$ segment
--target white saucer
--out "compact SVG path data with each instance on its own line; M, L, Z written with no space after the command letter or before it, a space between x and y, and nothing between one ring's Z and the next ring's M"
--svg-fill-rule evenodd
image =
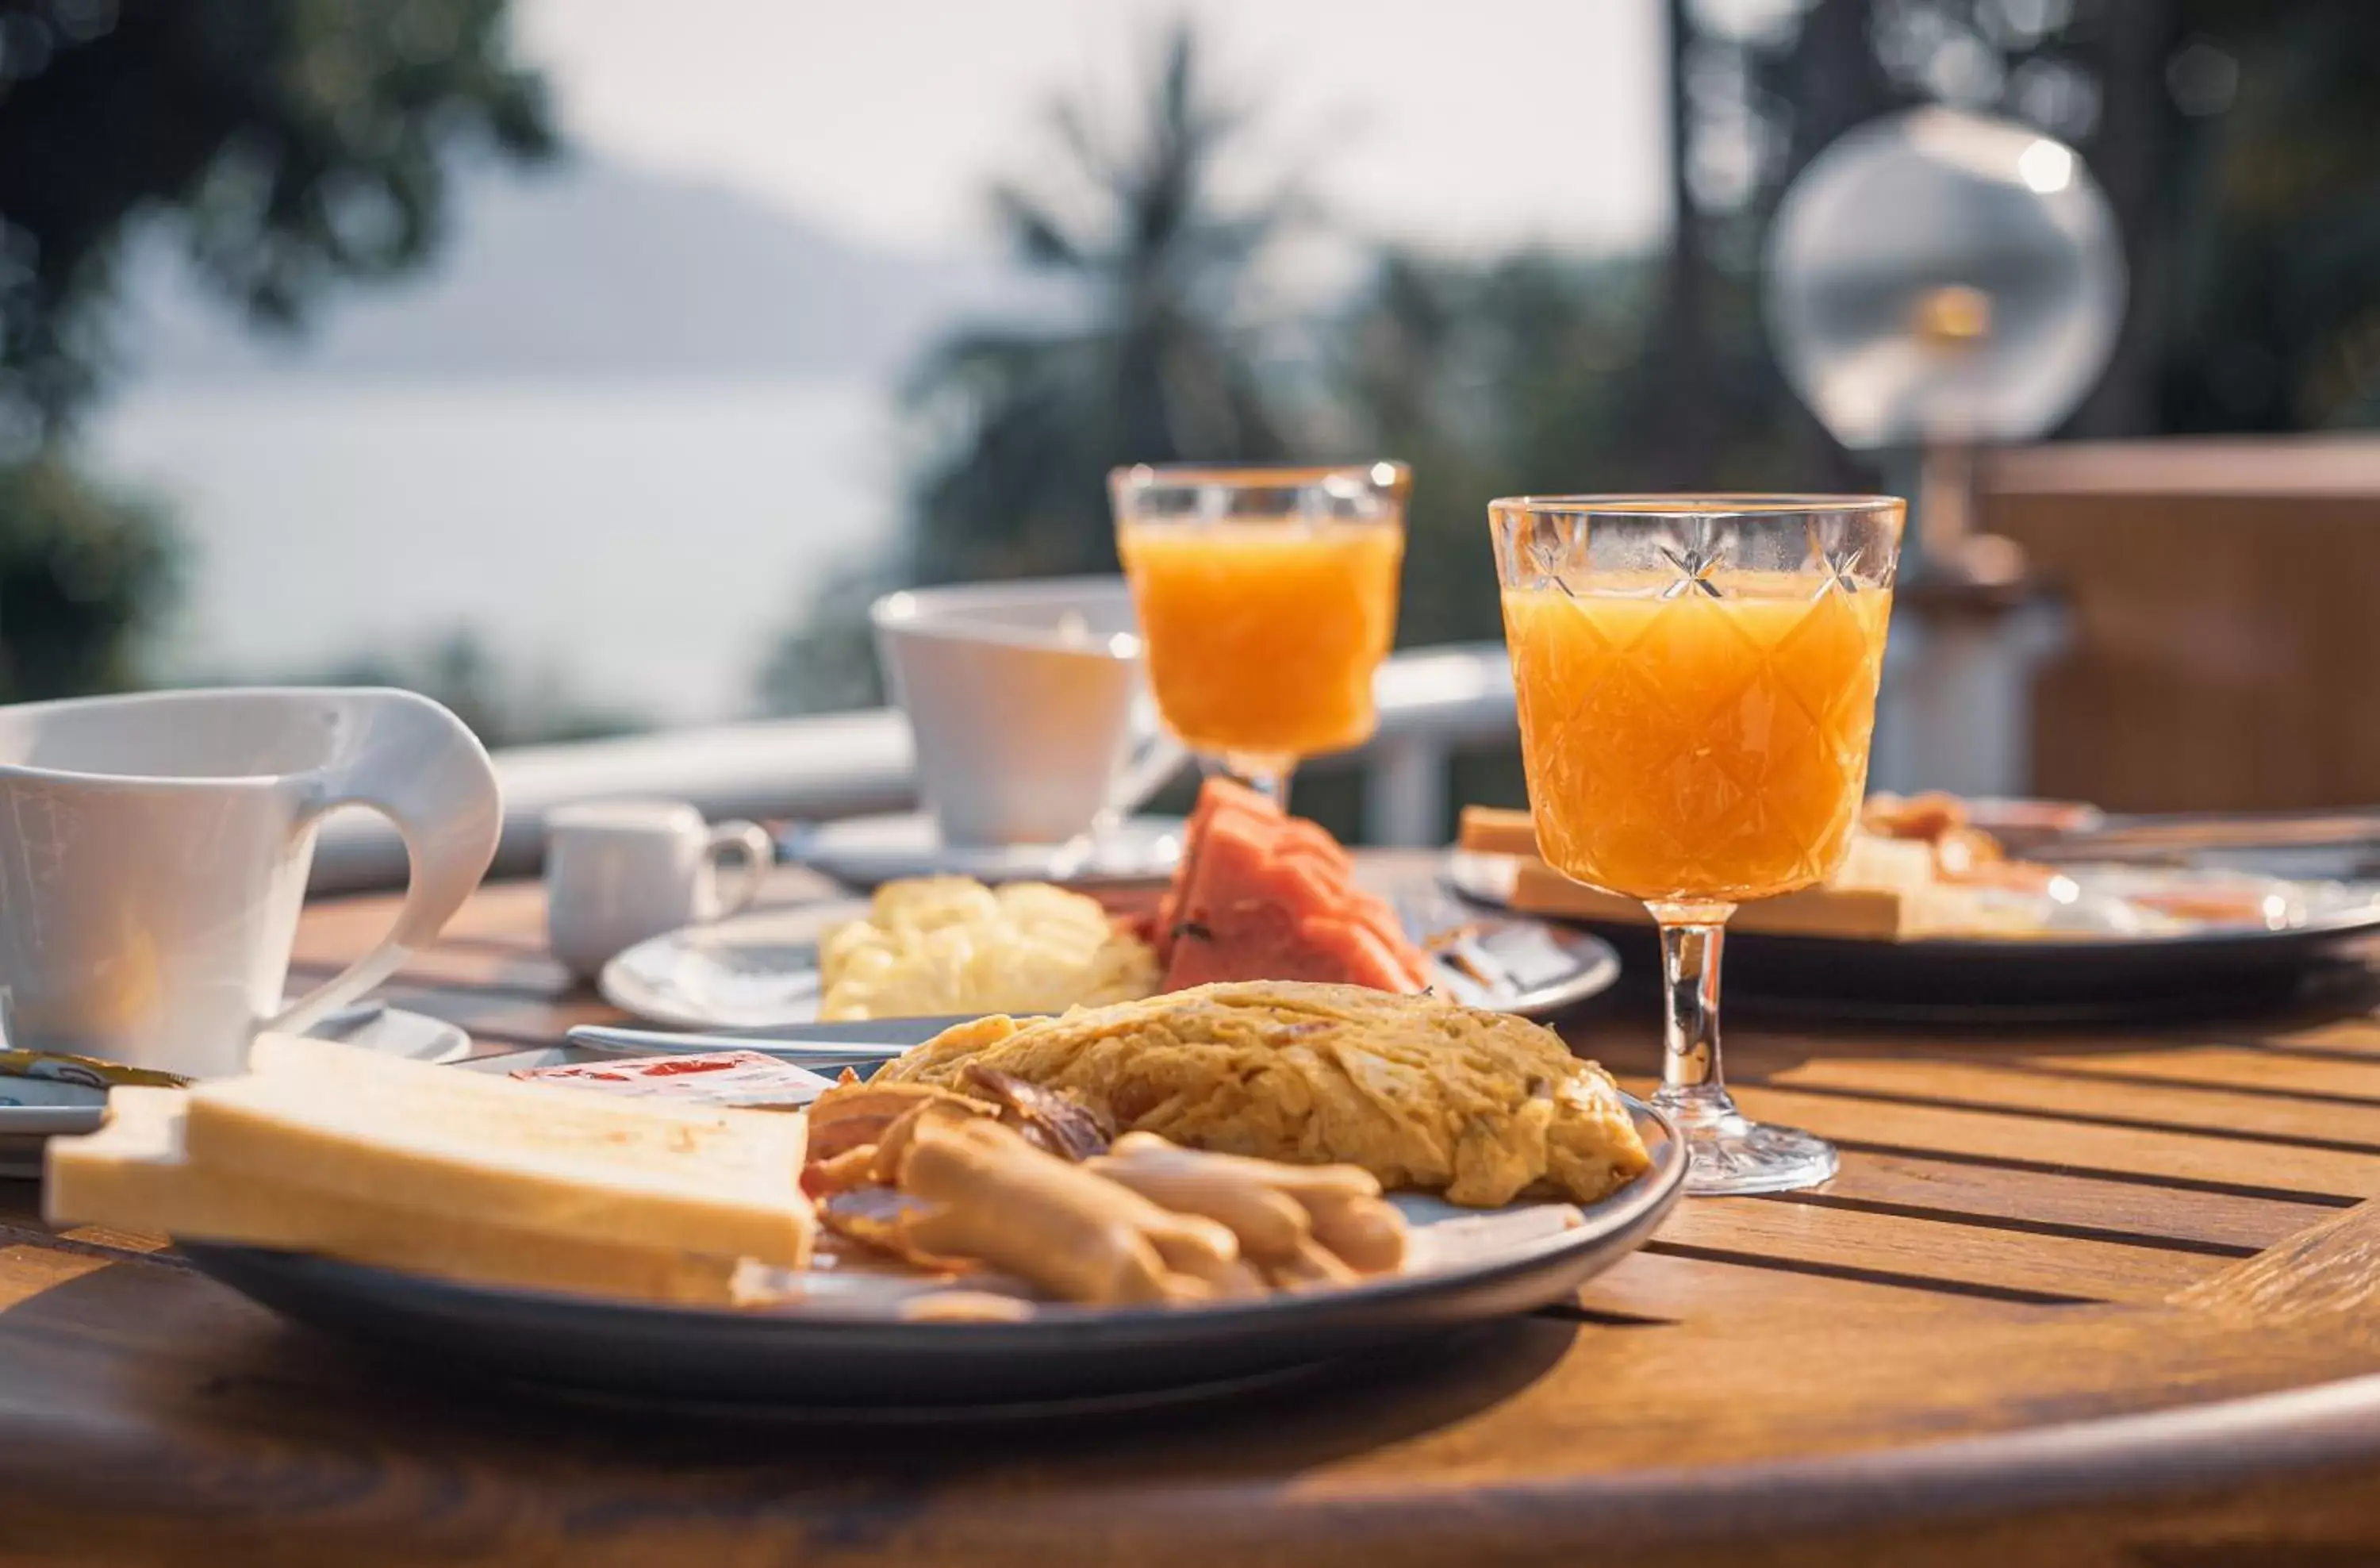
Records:
M101 1086L60 1080L0 1077L0 1178L40 1178L42 1146L49 1136L79 1135L97 1130L102 1122L106 1090ZM340 1027L340 1020L355 1014L336 1015L315 1033L396 1056L437 1064L453 1063L468 1054L471 1043L464 1029L444 1021L395 1008L382 1008L361 1021Z
M816 1022L821 995L818 938L832 926L867 915L868 904L852 900L756 912L655 936L617 954L601 971L598 989L611 1004L648 1021L687 1031L771 1027ZM1584 931L1524 916L1452 910L1442 899L1398 900L1409 934L1427 950L1431 934L1463 922L1472 934L1460 954L1431 953L1433 989L1467 1005L1539 1017L1560 1012L1609 989L1620 972L1617 955L1607 942Z
M815 1022L821 999L818 940L830 927L866 917L870 906L864 901L838 900L827 904L757 911L710 925L683 928L635 944L609 960L599 976L598 990L610 1004L645 1020L691 1031Z
M1162 880L1171 874L1181 856L1184 823L1180 818L1135 817L1105 834L1061 845L953 845L943 844L935 821L922 812L848 818L818 824L797 823L783 832L779 845L782 858L808 866L848 885L866 888L900 878L941 874L971 876L985 881L1027 880L1081 882L1107 882Z

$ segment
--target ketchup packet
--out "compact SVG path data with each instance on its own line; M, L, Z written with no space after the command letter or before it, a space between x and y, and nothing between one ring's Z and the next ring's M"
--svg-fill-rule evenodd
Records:
M734 1050L695 1054L674 1054L517 1070L509 1075L516 1079L582 1088L638 1097L654 1097L747 1109L790 1110L807 1106L833 1083L832 1079L752 1050Z

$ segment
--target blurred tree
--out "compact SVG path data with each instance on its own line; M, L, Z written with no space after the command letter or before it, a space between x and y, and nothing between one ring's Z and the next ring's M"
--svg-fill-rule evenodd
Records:
M541 79L511 60L504 0L402 0L357 6L346 0L0 0L0 408L43 432L58 432L101 384L118 261L137 224L170 215L200 273L263 323L291 326L334 281L386 276L419 262L439 240L447 161L474 146L529 157L552 149Z
M392 687L420 692L448 707L489 747L601 738L650 727L645 718L631 711L586 704L552 672L522 676L491 648L476 628L459 626L405 648L354 656L320 674L298 677L305 684Z
M1267 371L1279 324L1266 318L1257 285L1264 254L1304 211L1300 195L1286 186L1243 205L1226 204L1214 190L1217 160L1247 128L1249 110L1217 95L1191 28L1179 22L1160 39L1139 125L1121 140L1102 133L1091 104L1062 101L1049 112L1056 155L1037 181L1002 180L991 192L995 217L1019 261L1060 286L1064 312L1053 321L964 329L929 352L902 392L913 451L905 540L894 561L855 564L813 592L805 619L770 659L755 683L761 706L776 712L844 706L880 699L863 618L868 596L894 585L1111 571L1117 566L1104 477L1111 468L1137 462L1280 460L1296 445Z
M73 420L104 385L120 260L135 233L152 224L180 237L196 269L260 323L293 328L334 282L387 276L421 261L439 240L448 161L479 147L527 157L551 149L541 80L511 60L503 0L0 0L0 670L5 696L55 695L129 682L139 641L167 608L177 547L162 514L77 480L70 469Z
M2161 350L2145 368L2158 426L2168 431L2272 431L2380 425L2380 6L2351 0L2272 6L2257 0L2180 0L2175 45L2154 80L2168 111L2170 156L2155 191L2169 260L2165 288L2146 302Z
M1214 94L1190 27L1180 22L1163 38L1141 126L1119 145L1098 131L1090 105L1060 103L1050 115L1062 162L1044 182L1002 181L993 188L994 211L1014 251L1026 267L1064 279L1085 313L1076 327L965 330L927 356L905 392L922 445L914 493L914 571L920 581L941 581L1112 569L1116 564L1104 480L1109 468L1140 461L1279 459L1291 448L1260 372L1267 325L1255 312L1257 263L1300 207L1295 193L1283 189L1243 207L1225 207L1213 190L1218 158L1247 124L1246 110Z
M1501 621L1492 558L1486 545L1486 503L1498 495L1541 490L1630 487L1640 476L1614 467L1633 367L1644 354L1653 270L1641 261L1577 261L1534 254L1470 266L1390 252L1349 317L1332 383L1369 447L1411 462L1415 471L1398 638L1408 645L1497 638Z
M152 504L102 491L54 454L0 466L0 703L122 688L133 683L140 635L146 630L151 609L167 601L176 583L177 553L162 515Z
M1818 481L1800 419L1762 345L1747 280L1719 275L1705 283L1706 338L1697 351L1706 383L1690 445L1661 439L1653 422L1674 372L1669 363L1668 269L1656 258L1597 260L1527 254L1478 263L1436 261L1394 250L1385 255L1334 340L1342 346L1331 367L1330 392L1367 449L1397 454L1415 468L1398 640L1406 646L1500 638L1500 617L1492 558L1485 546L1486 504L1498 495L1587 490L1762 489Z
M830 571L809 596L800 619L779 636L754 679L753 699L761 712L776 714L845 711L881 706L888 700L877 662L868 612L872 600L901 586L906 577L898 565L868 559L849 561Z

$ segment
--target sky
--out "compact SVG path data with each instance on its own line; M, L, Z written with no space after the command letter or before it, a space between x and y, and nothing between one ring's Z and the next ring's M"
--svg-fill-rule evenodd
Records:
M565 130L581 147L664 172L698 176L745 189L857 237L922 251L979 247L989 240L981 193L988 177L1032 165L1042 108L1055 92L1085 93L1111 114L1132 103L1154 37L1171 18L1187 14L1217 49L1229 83L1262 108L1239 179L1251 188L1293 167L1352 232L1474 254L1534 243L1600 251L1644 242L1666 223L1661 7L1658 0L520 0L520 51L551 73Z

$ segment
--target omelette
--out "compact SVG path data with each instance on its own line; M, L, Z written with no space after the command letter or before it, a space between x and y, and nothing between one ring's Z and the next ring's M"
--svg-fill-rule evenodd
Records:
M1071 1096L1123 1132L1147 1131L1192 1148L1305 1164L1349 1163L1368 1171L1387 1187L1438 1192L1455 1204L1490 1208L1525 1197L1595 1202L1647 1168L1650 1159L1614 1082L1597 1064L1575 1058L1551 1030L1512 1015L1352 986L1287 982L1225 982L1025 1022L997 1015L953 1027L886 1064L875 1081L921 1083L963 1090L969 1067L981 1065Z

